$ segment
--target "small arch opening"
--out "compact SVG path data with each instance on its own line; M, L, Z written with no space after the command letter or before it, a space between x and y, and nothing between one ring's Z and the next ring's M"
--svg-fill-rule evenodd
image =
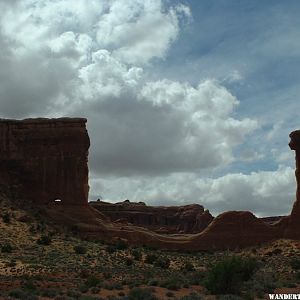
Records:
M52 201L56 204L62 204L63 200L62 202L62 199L58 198L56 198Z

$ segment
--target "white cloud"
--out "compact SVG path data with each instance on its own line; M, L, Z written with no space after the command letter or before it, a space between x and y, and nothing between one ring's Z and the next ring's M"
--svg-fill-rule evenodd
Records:
M75 91L77 100L84 103L88 102L103 101L107 100L107 97L120 97L123 90L126 89L134 89L138 83L143 72L143 69L138 67L130 67L114 58L108 50L102 49L92 53L91 63L78 70L78 78L82 81L77 83L77 88Z
M296 186L293 169L289 167L280 166L276 171L267 171L253 172L249 174L233 173L217 178L200 178L195 174L174 174L166 177L146 178L104 178L92 179L92 183L91 198L96 198L99 192L105 200L116 201L125 200L126 197L133 201L144 201L149 205L180 205L192 203L198 203L203 205L215 214L230 210L249 210L260 216L280 215L289 214L295 197L295 192ZM121 192L116 193L117 190Z
M163 5L161 0L122 0L118 1L113 1L106 13L103 14L97 25L97 41L100 47L111 49L114 56L124 62L135 64L146 63L151 59L155 57L160 58L164 57L172 42L177 38L179 31L179 16L189 17L190 13L189 8L181 4L169 9L164 9Z
M117 174L122 175L170 173L175 172L194 172L207 168L224 166L235 160L232 152L234 147L242 143L246 136L258 127L257 121L245 118L241 120L231 117L238 103L237 99L225 88L212 81L205 81L194 87L186 83L182 83L165 80L161 81L142 83L146 80L142 75L142 70L138 68L129 68L112 57L107 50L100 50L96 53L92 64L82 69L80 74L83 84L78 83L77 94L71 97L72 101L77 99L77 105L70 106L73 112L84 112L89 118L89 130L93 139L90 163L93 171L103 174Z
M3 62L1 72L3 76L10 79L2 81L0 93L5 104L1 114L11 116L38 115L56 114L58 109L62 112L74 111L71 106L77 103L79 98L92 98L79 94L83 92L101 97L103 94L114 97L127 85L131 88L136 85L142 72L140 67L130 63L147 63L150 59L155 57L159 58L165 55L172 42L179 34L180 18L189 18L189 8L183 5L173 6L168 8L159 0L120 0L108 1L93 0L88 2L81 0L75 2L70 0L44 0L40 1L32 0L15 1L15 6L4 5L0 15L1 35L0 45L6 45L2 48ZM25 78L21 78L19 69L25 69ZM60 103L68 104L67 108L56 105ZM55 86L57 90L50 93L49 88ZM19 102L20 109L16 109ZM22 84L23 79L27 84ZM40 100L35 99L40 96Z

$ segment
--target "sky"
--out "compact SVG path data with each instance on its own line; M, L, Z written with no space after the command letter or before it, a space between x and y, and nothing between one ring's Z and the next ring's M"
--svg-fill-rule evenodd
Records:
M179 205L199 203L216 215L228 210L250 210L258 216L287 215L295 198L294 153L288 148L289 132L299 129L300 61L300 2L296 0L283 1L237 0L40 0L0 0L0 117L21 119L31 117L86 117L91 143L89 154L89 168L90 200L101 199L114 202L126 200L143 201L150 205Z

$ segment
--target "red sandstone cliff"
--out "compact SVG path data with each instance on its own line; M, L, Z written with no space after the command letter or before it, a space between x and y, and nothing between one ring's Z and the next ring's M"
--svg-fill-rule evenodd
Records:
M85 124L87 119L76 118L42 119L11 120L0 119L0 183L7 184L16 188L21 198L42 204L50 202L56 199L61 199L63 203L75 205L87 205L88 199L88 168L87 164L88 150L90 143Z
M283 218L279 224L279 226L283 229L285 238L300 239L300 130L290 132L289 138L291 139L289 145L291 149L295 151L295 161L296 165L295 172L296 181L297 185L296 190L296 199L293 206L290 216Z
M123 222L147 228L158 233L199 233L207 227L213 219L212 215L199 204L195 204L180 206L148 206L141 202L130 202L128 199L123 202L115 203L115 204L102 201L97 201L89 202L90 205L101 212L114 222Z

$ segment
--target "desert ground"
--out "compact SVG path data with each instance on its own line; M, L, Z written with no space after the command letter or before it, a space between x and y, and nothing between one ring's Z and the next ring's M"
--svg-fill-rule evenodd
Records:
M278 240L264 245L231 251L171 252L143 247L137 248L129 246L122 240L113 245L99 241L87 241L79 238L72 230L55 226L44 219L41 210L36 207L19 208L2 195L1 200L0 241L0 299L7 299L122 299L265 299L268 293L293 293L300 292L300 242L289 240Z

